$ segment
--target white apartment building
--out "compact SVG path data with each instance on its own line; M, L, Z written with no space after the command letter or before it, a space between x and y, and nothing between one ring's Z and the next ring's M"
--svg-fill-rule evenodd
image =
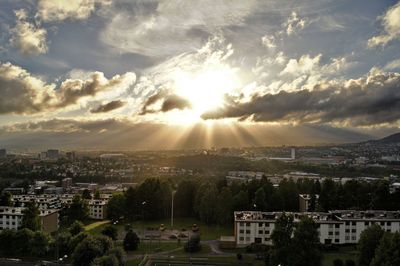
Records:
M331 211L327 213L308 212L296 213L286 213L293 215L295 223L299 222L303 217L307 216L313 219L317 225L321 244L356 244L360 237L362 231L374 224L380 225L385 231L392 232L400 231L400 211L356 211L346 210L344 211ZM271 235L275 227L275 222L283 212L268 212L246 211L238 211L234 213L235 224L234 229L234 234L236 241L237 247L243 247L253 243L267 244L268 245L272 244Z
M58 209L61 208L61 204L59 198L54 195L46 194L42 194L44 195L14 195L12 196L12 200L15 204L19 204L19 207L25 207L28 202L35 202L40 210L54 209Z
M106 218L107 217L106 212L107 201L105 200L91 200L88 202L89 206L89 217L93 219L97 219L101 220Z
M0 206L0 230L7 229L12 229L17 230L21 227L24 214L23 211L26 208L22 207L14 207ZM41 210L39 215L40 219L41 225L42 230L51 233L58 230L58 210Z

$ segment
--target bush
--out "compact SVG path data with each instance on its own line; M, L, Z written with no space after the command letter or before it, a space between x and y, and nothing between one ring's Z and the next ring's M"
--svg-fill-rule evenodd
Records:
M113 256L115 256L117 258L119 265L120 266L124 266L126 263L126 255L125 251L121 248L120 247L116 247L112 249L106 254Z
M200 240L200 236L197 234L195 234L191 236L185 246L185 251L191 253L199 251L201 249Z
M344 266L343 260L341 259L334 259L333 262L333 266Z
M116 240L118 236L118 231L116 227L112 225L108 225L100 232L104 235L109 237L114 240Z
M82 242L77 245L72 255L73 265L78 266L85 266L89 265L98 257L100 257L107 253L112 247L113 243L111 241L108 237L86 237Z
M347 259L345 262L345 266L356 266L355 261L350 259Z
M115 256L109 255L104 255L104 256L96 258L94 260L91 265L92 266L119 266L119 264L118 260Z
M78 235L80 233L84 231L84 227L83 223L79 221L75 221L69 228L69 232L70 232L72 236Z
M133 231L131 230L126 233L123 243L123 246L126 251L130 251L137 250L138 246L140 242L140 240L136 233Z

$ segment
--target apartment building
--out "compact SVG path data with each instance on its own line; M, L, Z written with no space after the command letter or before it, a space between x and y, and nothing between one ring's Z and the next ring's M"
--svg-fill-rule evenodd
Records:
M107 201L105 200L91 200L88 202L89 208L89 217L93 219L97 219L101 220L106 218L107 217L106 212Z
M392 232L400 231L400 211L354 211L348 210L340 211L331 211L327 213L315 212L287 213L293 215L295 223L299 222L303 217L307 216L313 219L317 225L320 241L323 244L356 244L360 238L361 232L373 224L377 224L382 227L385 231ZM234 234L237 246L242 247L254 243L266 244L268 245L272 244L271 235L275 227L275 221L283 214L281 212L238 211L234 213L235 224L234 229Z
M0 230L7 229L12 229L17 230L21 227L24 214L23 211L26 208L22 207L12 207L0 206ZM41 210L39 215L40 219L41 226L43 231L50 233L54 232L58 229L59 223L58 210Z

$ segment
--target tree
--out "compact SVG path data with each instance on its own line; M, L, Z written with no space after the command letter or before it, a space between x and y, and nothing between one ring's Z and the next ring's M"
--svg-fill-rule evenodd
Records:
M188 241L185 246L185 251L191 253L199 251L201 248L200 242L200 238L199 234L194 234L192 235L191 235Z
M124 250L129 251L137 250L138 246L140 242L140 240L136 233L133 231L131 230L126 233L123 243Z
M126 199L124 194L114 194L112 198L109 200L106 209L107 207L107 217L112 220L118 220L122 217L123 217L125 212L127 208L125 208L126 204Z
M92 266L119 266L119 264L118 259L114 256L108 255L104 255L101 257L95 258L91 265Z
M266 195L264 190L263 187L261 187L255 192L254 201L253 199L253 203L256 207L255 206L256 210L265 211L267 207L266 199Z
M84 189L82 192L82 198L85 199L89 200L92 199L91 193L88 189Z
M83 223L79 221L75 221L69 228L69 232L70 232L72 236L74 236L84 231L84 227Z
M201 221L203 221L208 224L212 224L216 222L217 213L216 212L216 206L215 202L217 201L218 193L216 186L212 183L207 183L203 185L202 185L198 192L198 195L196 195L196 201L197 203L196 210Z
M75 195L70 206L68 208L66 212L68 219L70 222L75 220L82 221L86 219L89 215L89 209L87 201L82 199L79 195Z
M41 230L41 225L39 215L40 213L38 208L34 202L28 202L27 204L26 202L26 207L23 211L23 217L21 227L24 228L31 229L29 230L36 231Z
M343 260L338 258L336 259L334 259L333 262L333 266L344 266Z
M66 231L63 232L57 233L54 244L54 248L58 249L58 252L60 256L67 255L65 254L69 254L74 250L70 248L70 242L72 237L70 232Z
M116 240L118 236L118 231L116 227L112 225L109 225L105 226L103 230L100 232L104 235L109 237L113 240Z
M359 257L358 261L360 266L368 266L372 263L371 262L374 257L376 248L377 248L384 233L383 229L378 225L372 225L366 229L361 233L359 242L358 243Z
M20 255L29 253L31 249L31 244L32 240L34 237L34 232L29 229L25 228L24 229L18 230L15 234L13 238L12 244L15 254L16 254Z
M356 266L356 265L355 261L351 259L347 259L345 262L345 266Z
M7 191L8 192L3 193L0 198L0 206L12 206L12 195L11 193Z
M95 259L95 258L100 257L107 253L112 247L112 242L109 240L103 238L105 237L86 237L82 242L77 245L72 255L72 261L74 266L86 266L91 264Z
M308 265L313 266L317 266L321 265L322 257L320 250L320 245L318 233L316 224L312 219L308 217L302 218L295 231L292 241L291 248L292 252L290 254L292 262L290 265L296 266Z
M274 249L271 256L272 264L275 265L281 264L282 265L288 265L289 259L291 252L291 238L293 231L293 216L282 213L282 215L276 220L275 224L275 228L271 235L272 240L274 245Z
M240 191L240 192L236 194L233 198L233 209L236 210L245 210L248 208L249 202L248 194L243 190Z
M375 252L375 256L371 262L371 266L379 266L383 265L385 266L400 265L400 233L397 232L393 234L391 233L385 232Z
M94 199L99 200L101 196L99 189L96 189L94 195Z
M44 256L49 250L51 239L51 238L47 233L40 231L36 231L38 232L35 232L30 244L31 244L31 254L35 256Z
M110 250L109 250L107 254L113 256L115 256L117 258L119 265L120 266L125 266L126 262L126 254L124 250L120 247L116 247Z
M86 234L88 233L82 232L77 235L72 237L70 240L68 245L71 252L74 251L78 244L80 243L90 235Z
M232 215L231 215L233 211L232 205L232 201L233 197L231 192L229 188L227 187L223 187L221 192L219 193L216 204L217 222L218 224L223 225L231 224L232 222Z
M322 185L319 200L319 205L323 211L328 211L335 208L336 193L336 189L334 181L331 179L325 179Z

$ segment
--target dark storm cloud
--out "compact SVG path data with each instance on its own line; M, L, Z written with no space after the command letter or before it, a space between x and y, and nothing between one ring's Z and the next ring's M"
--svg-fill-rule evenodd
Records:
M190 102L186 99L182 97L175 94L169 94L169 92L165 90L163 90L149 97L145 102L142 108L140 115L143 115L151 113L164 112L168 112L175 109L182 110L188 108L192 107L191 106ZM151 109L152 106L160 101L161 103L161 108L159 109Z
M95 108L90 111L92 113L102 113L109 112L116 109L123 107L125 104L126 106L126 102L120 100L116 100L99 106Z
M359 79L336 83L322 83L317 85L311 90L306 89L289 92L290 91L282 91L276 94L266 94L252 98L249 102L241 103L231 99L224 108L208 112L202 115L203 119L217 119L231 117L243 119L249 119L258 122L322 123L341 123L354 126L363 126L376 125L397 122L400 118L400 73L385 73L377 71L373 71L367 76Z

